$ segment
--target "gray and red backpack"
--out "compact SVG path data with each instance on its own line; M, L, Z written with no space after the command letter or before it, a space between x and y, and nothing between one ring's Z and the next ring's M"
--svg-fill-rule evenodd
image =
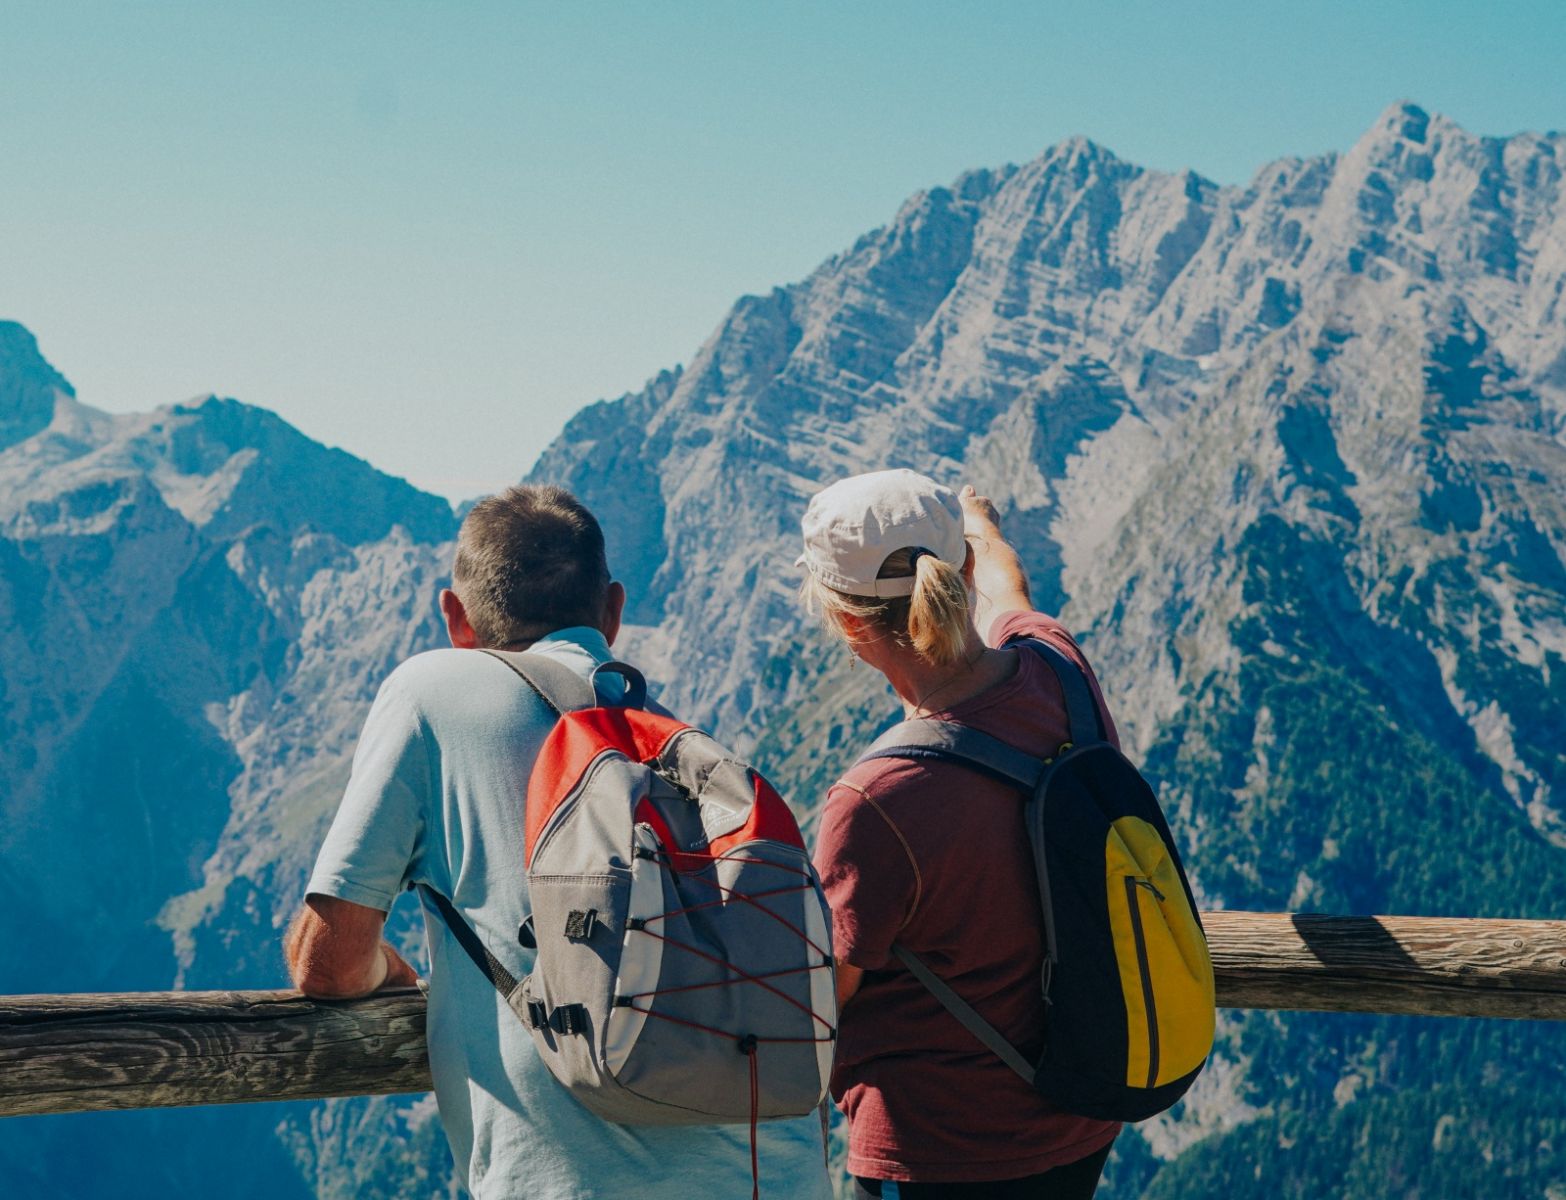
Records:
M601 704L593 685L544 656L494 652L560 716L531 769L520 867L526 874L532 911L518 938L537 952L532 972L519 981L501 964L448 899L425 889L453 934L527 1027L550 1072L597 1116L624 1124L715 1124L810 1114L822 1101L828 1084L837 1020L829 912L794 816L763 776L701 731L645 706L646 684L635 668L612 662L597 669L626 678L624 702Z

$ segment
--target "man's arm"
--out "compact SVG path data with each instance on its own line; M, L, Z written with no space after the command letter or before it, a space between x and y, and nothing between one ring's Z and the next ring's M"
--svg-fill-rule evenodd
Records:
M965 534L974 556L974 588L976 595L975 625L986 644L991 646L990 629L996 617L1007 612L1031 610L1033 606L1028 581L1019 556L1003 536L999 527L997 510L988 498L979 495L971 485L964 485L959 497L964 517Z
M384 681L365 720L343 797L323 842L305 890L304 905L284 937L284 955L291 979L306 994L321 998L344 998L365 995L381 986L415 984L417 976L382 939L386 915L404 886L419 878L425 815L433 786L422 718L410 692L406 663Z
M285 936L285 957L293 984L311 998L342 999L363 996L384 987L414 986L418 975L382 936L386 912L327 895L310 894Z

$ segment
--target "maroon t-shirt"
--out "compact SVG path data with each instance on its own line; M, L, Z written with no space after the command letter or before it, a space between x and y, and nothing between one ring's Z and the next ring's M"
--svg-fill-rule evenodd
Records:
M831 1091L849 1119L849 1172L858 1176L911 1182L992 1181L1028 1176L1085 1157L1114 1139L1120 1124L1069 1115L1054 1108L961 1025L889 952L894 941L908 947L1031 1060L1042 1050L1043 1010L1040 983L1044 944L1035 870L1023 820L1021 792L970 769L941 761L888 759L857 765L828 792L815 859L833 912L834 953L867 973L842 1015ZM1049 666L1035 654L1016 650L1019 662L1010 678L935 716L979 729L1029 753L1046 757L1069 739L1062 692ZM1087 660L1059 622L1040 613L1012 612L997 619L990 634L995 643L1020 635L1044 638L1085 669Z

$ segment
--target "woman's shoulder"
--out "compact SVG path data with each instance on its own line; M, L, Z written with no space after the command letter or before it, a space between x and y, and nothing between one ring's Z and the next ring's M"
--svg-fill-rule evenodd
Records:
M927 759L896 757L856 761L828 790L827 802L858 806L905 802L937 783L948 764Z
M940 785L940 773L954 769L951 764L909 759L891 758L855 762L827 791L822 813L822 824L843 830L884 828L899 836L921 825L930 801L947 795L950 789Z
M857 762L828 789L822 813L822 826L875 837L888 833L900 840L929 848L951 834L954 796L973 801L976 791L1002 790L985 777L979 777L959 763L921 758L888 758Z
M1043 612L1027 610L1017 610L998 615L991 624L988 637L992 645L999 646L1020 639L1028 638L1046 641L1074 657L1082 657L1082 651L1075 638L1057 618Z

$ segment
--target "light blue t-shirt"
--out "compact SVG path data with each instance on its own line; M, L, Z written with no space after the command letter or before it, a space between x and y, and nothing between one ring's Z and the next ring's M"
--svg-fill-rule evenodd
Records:
M345 794L306 890L388 911L402 889L423 883L451 899L497 958L519 979L531 969L533 952L520 948L516 931L529 912L523 861L524 804L530 769L554 718L544 704L501 660L472 650L436 650L405 661L386 679L365 722ZM678 1197L682 1200L743 1198L752 1194L749 1129L741 1126L624 1126L605 1121L588 1112L549 1074L523 1025L421 896L430 955L428 1041L439 1111L461 1178L478 1200ZM762 1123L757 1134L762 1195L828 1200L820 1119L813 1116ZM585 627L559 631L531 647L587 676L611 655L602 633ZM600 682L605 699L619 699L619 679Z

